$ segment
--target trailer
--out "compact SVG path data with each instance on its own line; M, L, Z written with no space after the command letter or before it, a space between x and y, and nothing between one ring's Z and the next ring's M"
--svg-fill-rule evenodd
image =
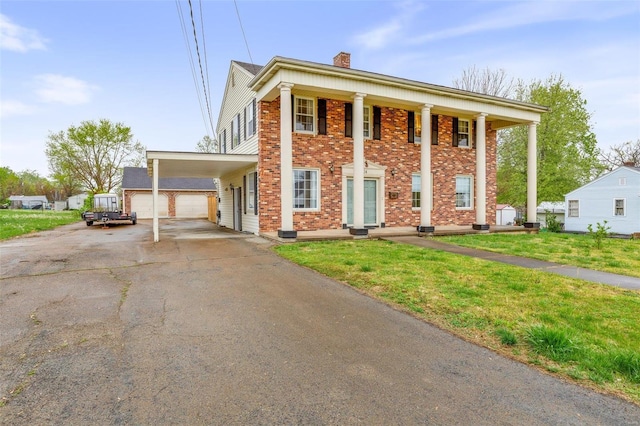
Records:
M135 212L128 213L122 211L118 195L110 193L108 194L98 194L94 195L93 206L93 211L85 211L82 216L88 226L91 226L95 223L99 223L106 226L112 223L117 224L122 223L135 225L137 222L137 216Z

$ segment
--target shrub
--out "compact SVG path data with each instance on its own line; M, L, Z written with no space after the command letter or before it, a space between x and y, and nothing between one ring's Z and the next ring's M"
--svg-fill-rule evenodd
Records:
M547 210L545 214L546 227L549 232L558 233L562 231L563 225L561 222L559 222L556 215Z
M595 245L597 249L602 249L602 243L607 236L609 235L609 231L611 227L606 226L608 222L605 219L601 225L598 221L596 224L596 229L594 232L592 224L588 224L587 228L589 234L593 237L595 241Z

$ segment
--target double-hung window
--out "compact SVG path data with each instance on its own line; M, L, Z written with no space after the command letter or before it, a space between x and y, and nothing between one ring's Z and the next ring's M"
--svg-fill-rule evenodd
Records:
M222 153L226 153L227 147L226 135L227 135L226 129L224 129L219 135L219 152Z
M303 210L317 210L319 207L319 187L318 170L304 169L293 169L293 205L294 209Z
M615 199L614 202L614 216L625 216L625 199Z
M237 114L233 119L231 123L231 131L232 135L231 140L231 145L232 149L236 148L240 143L240 137L239 133L240 129L240 114Z
M579 200L569 200L568 203L568 217L579 217Z
M470 134L471 130L470 121L465 119L458 119L457 138L457 146L462 147L470 147Z
M417 209L421 207L421 174L412 174L412 208Z
M250 104L246 106L245 111L245 140L252 136L256 133L256 123L255 116L256 102L254 98Z
M455 202L456 208L461 209L472 209L472 200L473 196L472 191L472 177L468 176L458 175L456 178L456 193Z
M371 137L371 113L370 115L371 110L369 106L365 106L363 110L363 134L365 139L370 139Z
M314 133L314 100L310 98L305 98L295 97L295 101L294 128L296 132L301 132Z

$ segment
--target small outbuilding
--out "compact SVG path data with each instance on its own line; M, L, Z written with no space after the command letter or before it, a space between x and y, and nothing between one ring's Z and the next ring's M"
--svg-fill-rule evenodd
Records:
M557 222L564 225L565 219L565 202L560 201L558 202L541 202L537 207L537 217L536 221L539 222L542 228L547 228L547 219L548 215L554 216Z
M210 207L209 198L217 196L216 186L212 178L160 178L158 184L158 218L211 218L209 211ZM153 205L152 180L148 173L147 168L135 167L125 167L123 171L122 189L123 205L123 210L129 212L136 212L138 219L153 219Z
M640 167L634 167L632 163L627 163L614 170L597 178L591 182L565 195L566 210L565 219L565 231L587 232L589 223L595 228L597 223L604 224L605 219L611 233L624 234L631 234L640 232Z
M515 208L508 204L496 204L496 225L513 225L517 215L517 212Z

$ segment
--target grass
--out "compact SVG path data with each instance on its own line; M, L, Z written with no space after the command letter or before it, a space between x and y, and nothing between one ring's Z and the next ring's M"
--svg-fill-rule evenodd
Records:
M640 311L640 292L596 284L548 273L429 249L383 241L349 241L312 242L277 246L275 250L282 256L359 289L469 340L526 363L532 364L558 375L604 391L615 393L640 404L640 323L637 316Z
M80 215L75 211L21 210L10 210L2 209L0 212L0 240L6 239L39 231L47 230L55 228L55 227L80 221Z
M618 239L605 239L602 243L602 248L597 250L594 238L588 235L583 235L542 232L538 234L484 234L438 237L439 240L462 246L476 248L501 253L526 257L563 264L636 277L640 277L640 240Z

